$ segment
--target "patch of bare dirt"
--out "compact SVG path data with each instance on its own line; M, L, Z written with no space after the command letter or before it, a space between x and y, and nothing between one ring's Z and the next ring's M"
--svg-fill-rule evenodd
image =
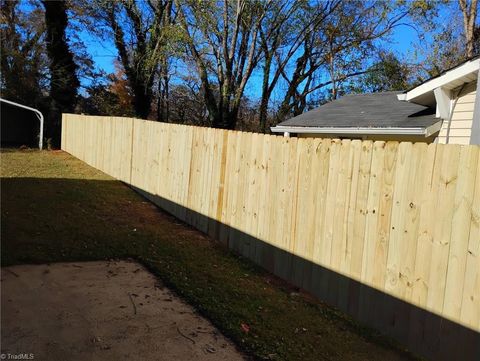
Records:
M175 296L138 263L124 261L106 262L66 263L47 265L25 265L2 268L1 273L1 352L6 355L32 354L38 360L243 360L244 356L236 350L233 344L205 319L196 314L195 310Z

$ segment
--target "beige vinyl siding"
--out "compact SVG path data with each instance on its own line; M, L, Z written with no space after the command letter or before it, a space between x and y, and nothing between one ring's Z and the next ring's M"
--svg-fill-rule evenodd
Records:
M476 80L464 86L459 95L452 117L449 135L448 132L448 122L444 121L438 137L438 142L443 144L447 143L456 144L470 144L470 139L476 92ZM454 94L460 90L458 89L454 90ZM448 142L447 139L447 134L448 136Z

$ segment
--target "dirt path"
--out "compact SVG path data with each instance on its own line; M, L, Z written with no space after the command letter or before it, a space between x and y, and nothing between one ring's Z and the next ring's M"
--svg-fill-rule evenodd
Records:
M240 360L245 359L223 335L205 319L196 314L194 310L175 296L140 265L133 262L120 261L114 262L64 263L48 265L26 265L2 268L1 277L2 334L1 339L2 354L34 354L34 360L200 360Z

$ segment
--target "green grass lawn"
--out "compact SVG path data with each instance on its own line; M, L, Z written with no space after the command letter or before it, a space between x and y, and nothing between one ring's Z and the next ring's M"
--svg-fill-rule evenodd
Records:
M407 359L412 358L389 341L357 325L344 315L304 294L296 292L286 284L256 267L248 261L236 256L209 238L159 210L124 184L90 167L64 152L51 152L3 150L1 156L1 255L2 265L127 258L135 258L145 265L178 294L214 323L223 333L231 338L247 354L260 359L291 360L378 360Z

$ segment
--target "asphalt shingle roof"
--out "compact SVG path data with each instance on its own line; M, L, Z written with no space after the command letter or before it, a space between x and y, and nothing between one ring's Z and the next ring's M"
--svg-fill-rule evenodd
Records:
M278 126L321 127L347 127L396 128L427 127L436 123L440 120L435 117L435 110L424 106L398 100L396 95L403 92L383 92L367 94L348 95L278 124Z

